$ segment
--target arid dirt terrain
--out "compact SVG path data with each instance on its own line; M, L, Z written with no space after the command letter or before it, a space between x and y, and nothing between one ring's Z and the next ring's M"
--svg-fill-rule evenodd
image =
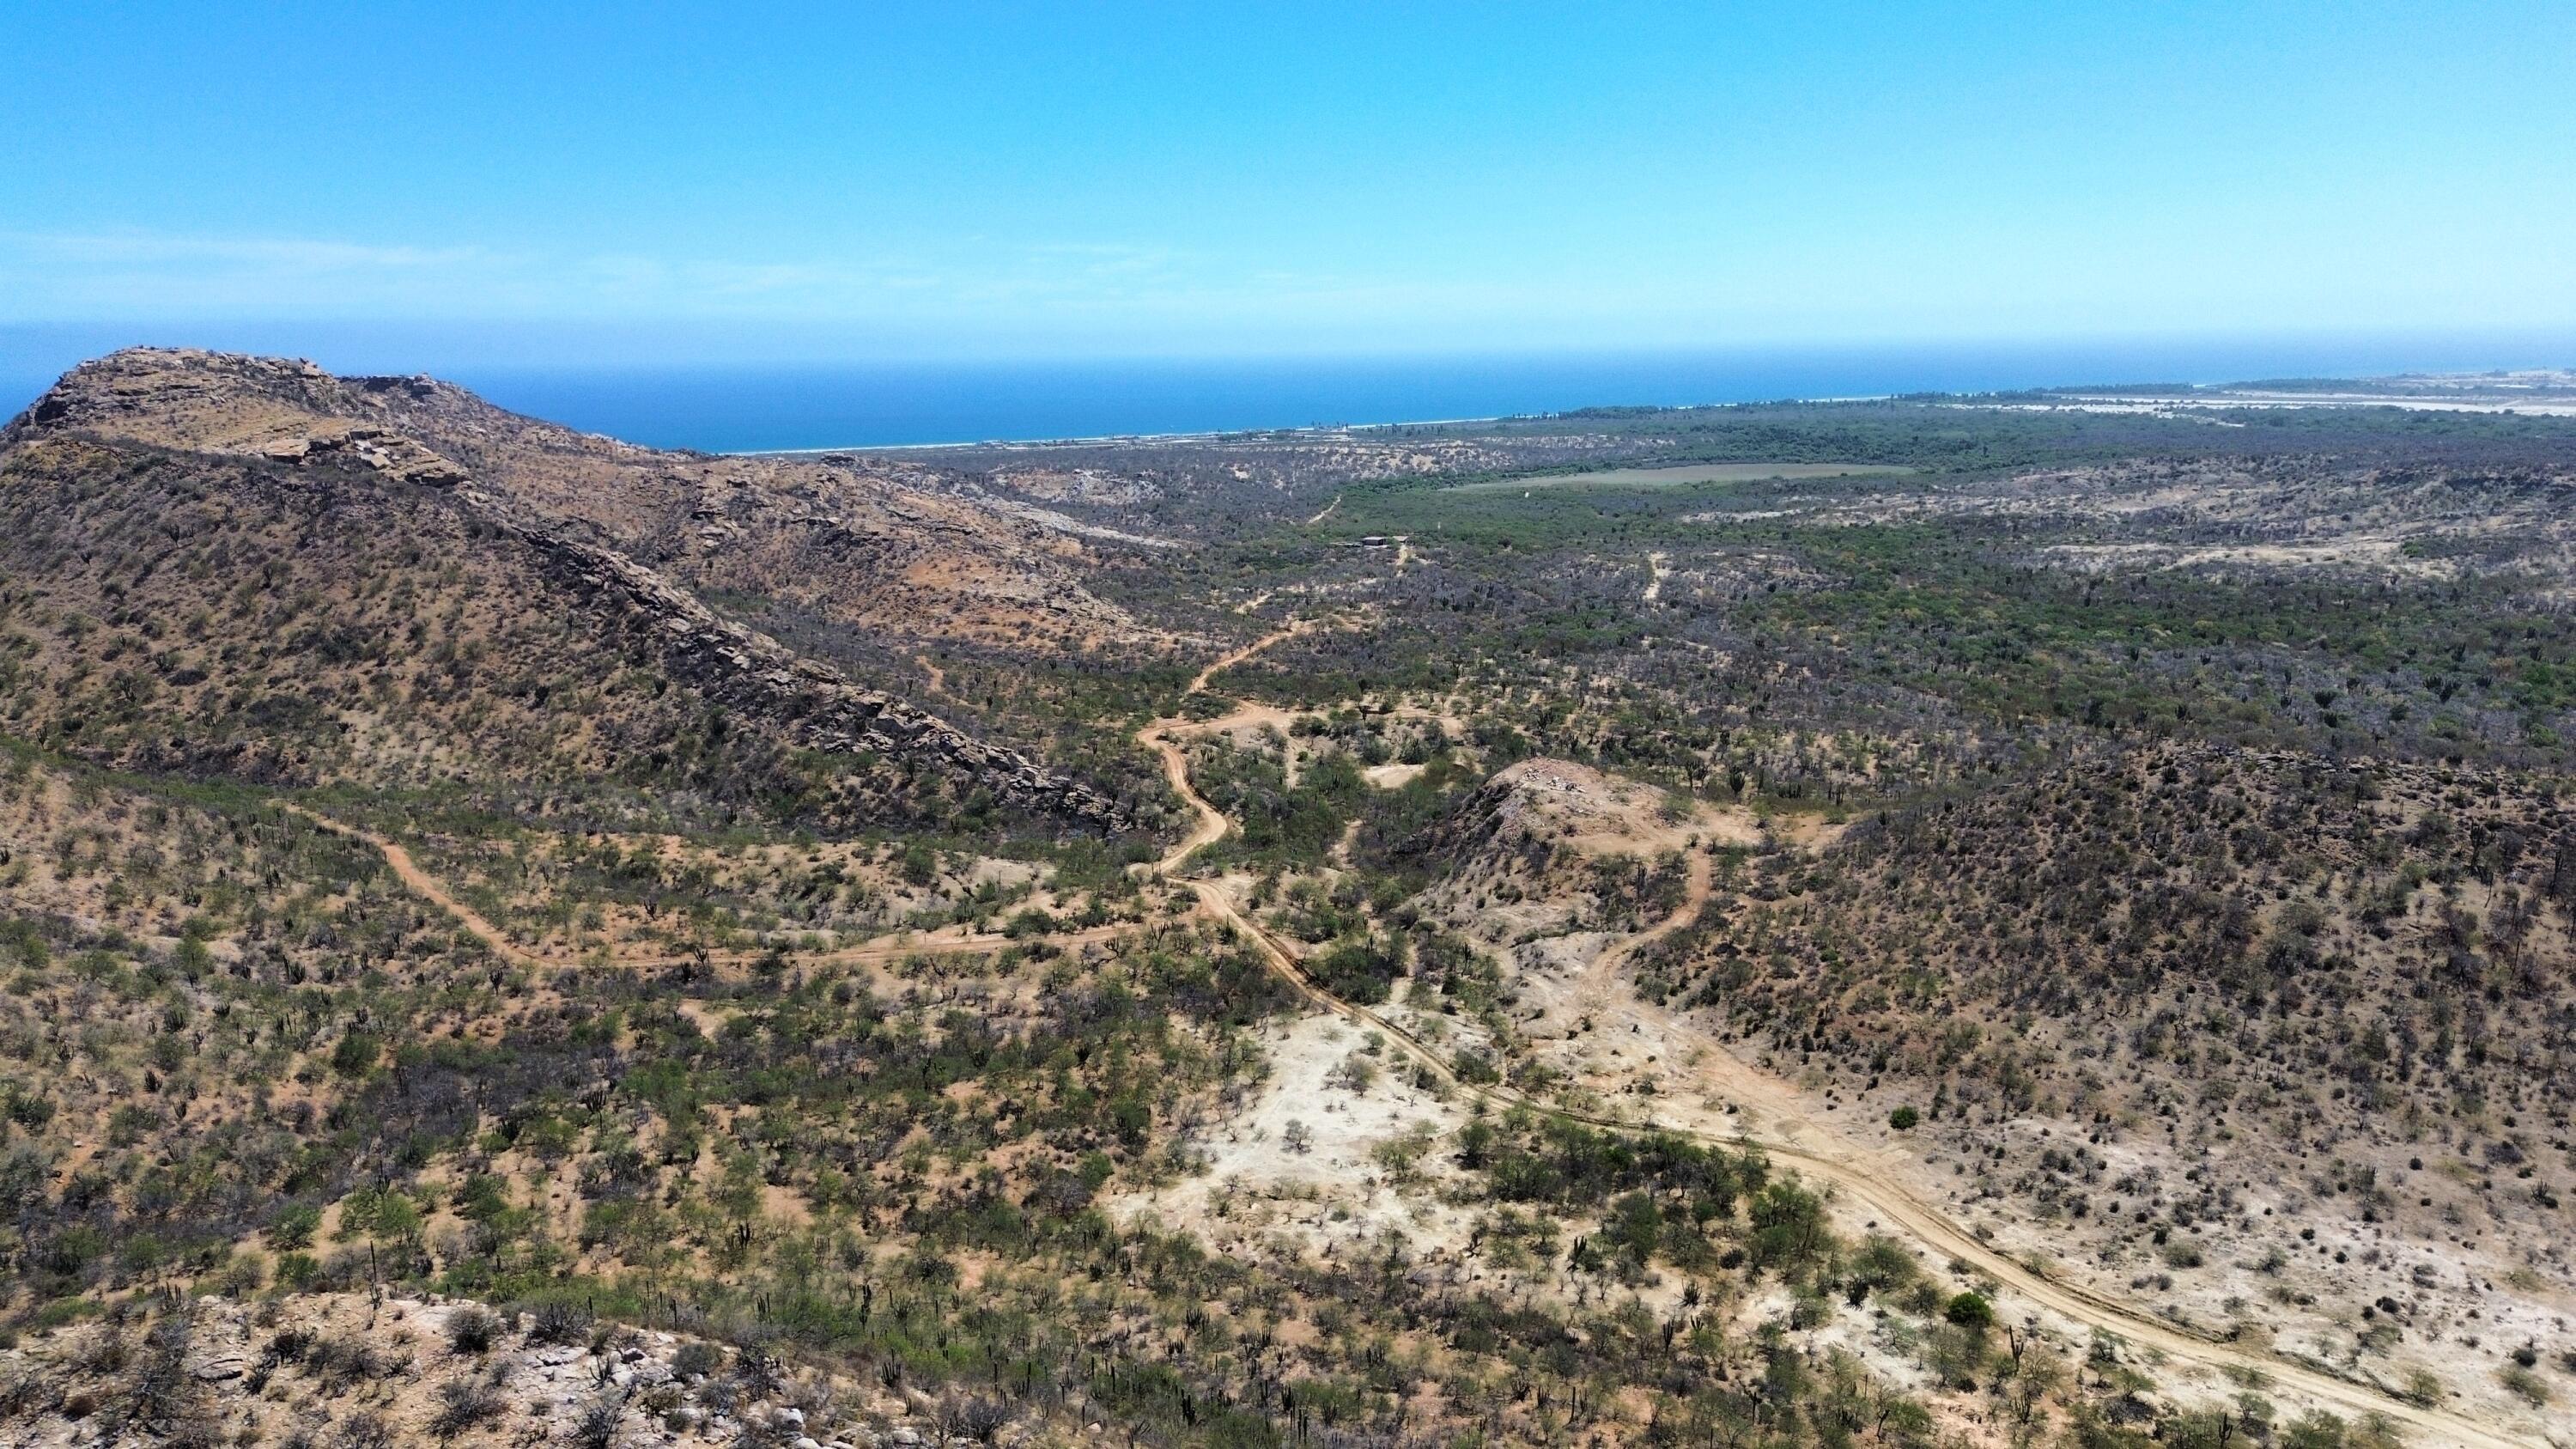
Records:
M21 1443L812 1442L2538 1445L2576 1441L2567 1056L2576 1046L2576 643L2566 587L2576 424L2415 379L2354 395L2029 396L1587 414L1489 423L789 458L658 453L507 415L446 384L204 353L130 352L82 367L0 434L0 1186L13 1288L0 1313L0 1435Z

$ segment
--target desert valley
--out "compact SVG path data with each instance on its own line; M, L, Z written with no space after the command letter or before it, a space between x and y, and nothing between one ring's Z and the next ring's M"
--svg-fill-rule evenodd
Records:
M652 1443L2542 1445L2576 1438L2576 1264L2568 1257L2576 933L2576 381L2558 374L1578 412L1467 423L756 456L656 451L506 413L449 384L210 351L128 350L77 367L0 433L0 1199L0 1436L19 1444Z

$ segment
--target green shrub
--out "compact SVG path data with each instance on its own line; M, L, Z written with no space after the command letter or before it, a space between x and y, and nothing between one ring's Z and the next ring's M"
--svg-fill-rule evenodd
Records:
M1984 1296L1972 1291L1965 1291L1952 1296L1944 1306L1943 1316L1950 1323L1975 1332L1982 1332L1992 1327L1996 1321L1996 1314L1990 1302Z
M353 1029L342 1037L331 1054L330 1064L333 1071L345 1077L362 1077L374 1069L382 1055L382 1041L372 1033Z
M1388 1000L1393 979L1403 970L1401 946L1372 937L1341 943L1310 964L1309 973L1318 986L1336 997L1362 1004L1377 1004Z
M309 1246L321 1220L321 1209L310 1204L294 1203L282 1210L268 1228L269 1242L280 1250L299 1250Z
M301 1252L286 1252L279 1257L276 1267L275 1282L282 1291L303 1292L321 1276L321 1265L312 1255Z
M2517 1364L2509 1364L2499 1370L2498 1377L2503 1386L2536 1409L2546 1407L2551 1397L2548 1385L2529 1369Z

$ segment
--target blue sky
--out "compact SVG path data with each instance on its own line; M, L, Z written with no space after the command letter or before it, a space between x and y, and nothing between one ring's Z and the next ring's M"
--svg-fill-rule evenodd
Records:
M1080 357L1899 344L2116 336L2374 333L2576 336L2576 6L2554 3L1414 5L242 6L20 3L0 78L0 333L26 352L155 337L456 360Z

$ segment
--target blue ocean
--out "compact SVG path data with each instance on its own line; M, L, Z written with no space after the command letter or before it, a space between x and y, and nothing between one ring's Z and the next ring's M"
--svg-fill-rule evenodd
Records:
M2568 342L2416 339L2159 342L1876 349L1458 355L1241 361L963 362L698 367L486 366L315 351L316 359L336 371L435 371L512 410L653 446L736 451L869 447L1368 424L1545 413L1601 405L1683 405L2132 382L2214 381L2565 365L2576 358ZM14 414L78 355L39 359L0 356L0 409Z

